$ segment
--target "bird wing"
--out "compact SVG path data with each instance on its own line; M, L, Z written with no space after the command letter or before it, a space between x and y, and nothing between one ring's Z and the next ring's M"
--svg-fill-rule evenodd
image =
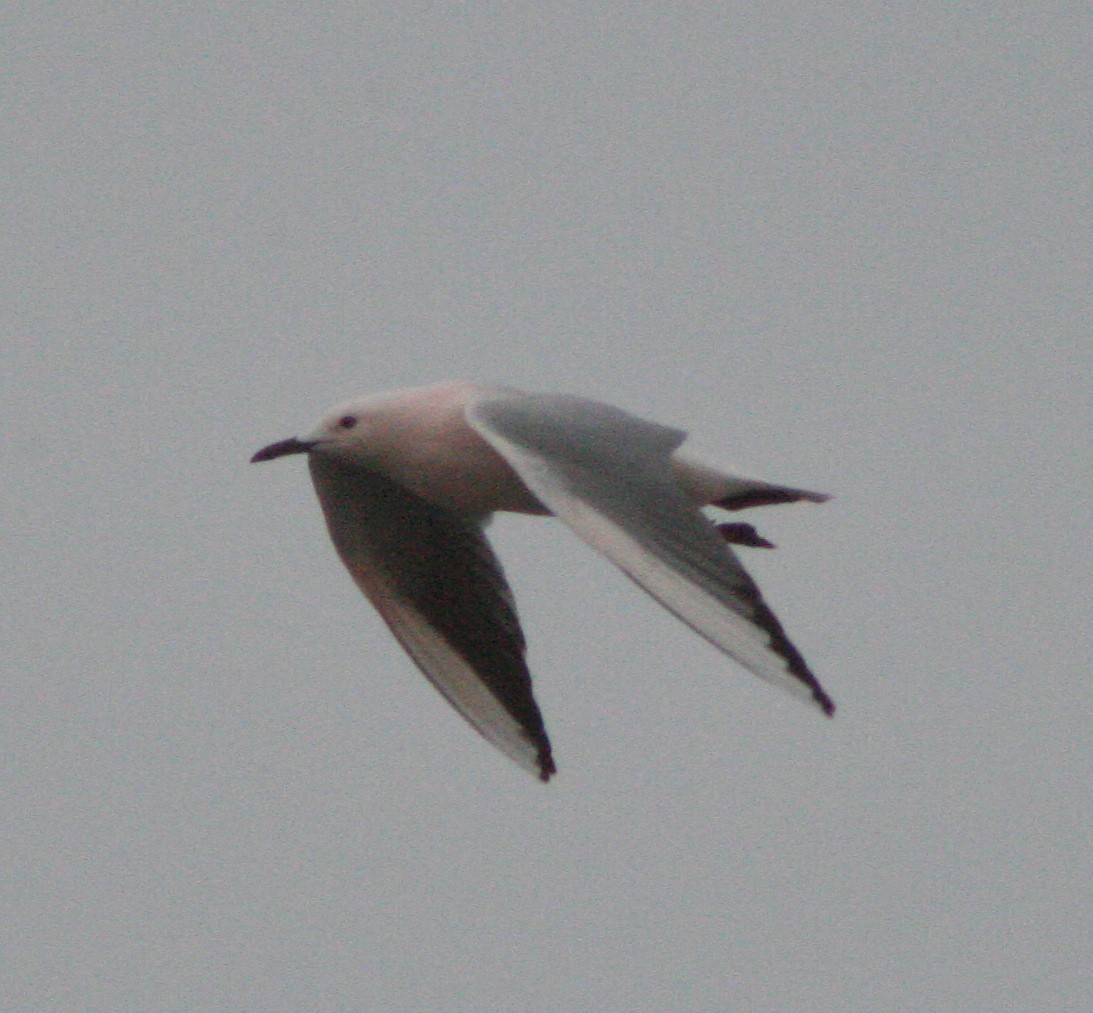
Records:
M479 524L428 503L385 476L319 452L309 454L310 471L333 543L352 577L432 684L482 736L521 766L547 781L555 769L541 714L532 694L531 676L524 660L525 643L509 586Z
M555 395L527 395L502 389L479 392L469 401L466 413L470 425L503 457L547 508L675 615L754 674L814 702L830 715L835 707L732 550L680 486L672 471L671 456L684 440L686 433L642 420L614 407L574 397Z

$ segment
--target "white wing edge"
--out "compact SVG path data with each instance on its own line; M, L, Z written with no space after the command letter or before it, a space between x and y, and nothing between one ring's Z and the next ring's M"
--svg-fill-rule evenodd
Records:
M381 586L365 589L365 594L390 627L396 638L430 682L464 719L485 739L521 767L542 778L538 748L522 727L492 694L473 668L452 648L416 610L389 591L382 581L376 581Z
M625 530L587 504L563 493L568 501L564 507L558 508L558 495L535 491L581 538L616 565L669 611L709 642L757 676L798 698L822 708L814 698L812 690L788 670L786 660L769 645L769 633L681 574L635 539Z

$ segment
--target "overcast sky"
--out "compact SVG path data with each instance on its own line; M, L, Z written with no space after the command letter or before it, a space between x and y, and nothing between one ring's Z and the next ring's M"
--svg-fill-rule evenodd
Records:
M135 5L15 4L2 16L3 284L0 386L3 785L0 1004L4 1009L281 1010L1079 1011L1091 1008L1090 434L1088 13L1084 5L538 4ZM593 396L691 432L696 451L742 473L833 493L831 503L767 508L748 516L779 550L742 552L772 605L840 708L834 722L770 688L699 640L554 521L501 517L490 530L518 598L559 775L544 787L473 734L417 672L336 561L301 459L248 466L258 446L304 431L332 401L452 377Z

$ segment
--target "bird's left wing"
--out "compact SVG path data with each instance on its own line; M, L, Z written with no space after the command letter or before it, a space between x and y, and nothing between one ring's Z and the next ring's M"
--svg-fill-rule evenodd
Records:
M335 548L357 584L379 612L397 638L433 685L481 735L520 765L546 780L556 771L541 715L532 694L531 678L524 659L525 644L510 590L499 564L478 524L432 505L381 474L342 461L320 451L309 454L310 471Z

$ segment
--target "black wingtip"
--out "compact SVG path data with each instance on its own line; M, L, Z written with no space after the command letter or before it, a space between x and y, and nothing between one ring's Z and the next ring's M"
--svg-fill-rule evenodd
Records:
M831 718L835 715L836 706L834 702L823 690L815 689L812 696L822 709L827 717Z
M755 507L775 505L804 501L823 504L832 498L830 494L779 486L759 486L728 496L709 505L732 511Z
M548 783L550 779L557 771L549 746L540 747L537 757L537 762L539 769L539 779L544 783Z

